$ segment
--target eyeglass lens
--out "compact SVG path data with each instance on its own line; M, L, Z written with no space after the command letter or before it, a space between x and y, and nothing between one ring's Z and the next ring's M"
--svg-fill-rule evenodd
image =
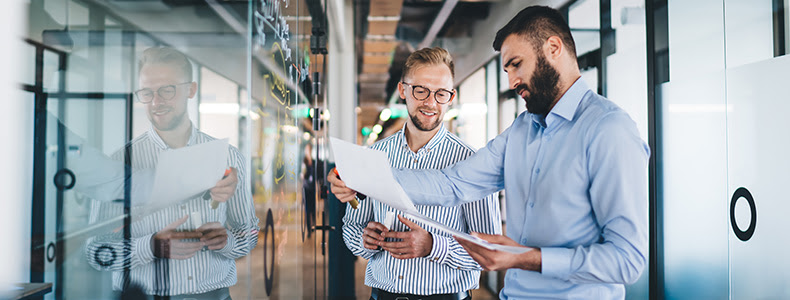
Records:
M157 91L157 95L164 100L170 100L175 96L176 92L176 86L174 85L161 86ZM136 93L138 97L140 102L145 103L151 102L154 98L154 94L153 90L147 88L137 91Z
M420 86L412 86L413 90L413 95L416 99L420 100L424 100L428 98L431 94L431 90L427 88ZM449 102L452 96L451 92L444 89L438 89L434 94L436 101L442 104Z

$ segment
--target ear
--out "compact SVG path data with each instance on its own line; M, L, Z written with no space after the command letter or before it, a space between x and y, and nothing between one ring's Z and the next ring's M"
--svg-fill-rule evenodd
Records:
M405 88L401 81L399 82L398 83L398 90L400 98L405 100L406 99L405 92Z
M457 97L458 93L459 92L455 89L452 90L453 94L452 97L449 102L443 105L448 105L448 106L453 104L453 102Z
M189 97L187 98L192 99L196 94L197 90L197 86L196 82L192 81L189 87Z
M557 36L550 36L546 41L543 48L544 54L547 59L554 60L558 60L564 51L564 45L561 39Z

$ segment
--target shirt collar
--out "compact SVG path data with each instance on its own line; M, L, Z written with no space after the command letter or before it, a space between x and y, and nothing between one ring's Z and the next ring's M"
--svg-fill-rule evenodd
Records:
M584 80L580 77L563 95L555 105L546 117L544 121L541 115L532 114L532 121L544 127L553 127L561 118L568 121L572 121L579 104L586 93L590 91L590 89Z
M164 150L171 149L162 139L158 134L153 126L150 127L147 133L150 137L156 146ZM197 128L190 121L190 136L187 142L186 146L193 146L196 142L197 132Z
M443 122L442 122L439 129L433 137L429 141L426 145L421 148L430 151L436 147L441 141L448 132L445 127ZM400 132L401 146L405 148L410 148L405 137L406 124L405 121L403 127Z

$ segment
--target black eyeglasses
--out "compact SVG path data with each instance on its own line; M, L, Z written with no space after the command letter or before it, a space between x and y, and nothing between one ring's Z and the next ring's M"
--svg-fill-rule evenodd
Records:
M419 85L414 85L404 82L400 82L403 84L411 87L413 97L418 100L423 101L429 98L432 92L434 94L434 98L438 104L444 104L448 103L453 100L455 93L451 91L444 89L440 89L433 91L423 86Z
M182 85L186 84L190 84L193 82L186 82L170 85L166 85L159 88L156 92L162 100L170 100L175 97L176 93L176 87ZM135 91L134 93L137 97L139 102L144 103L149 103L153 101L154 97L154 91L149 88L146 88Z

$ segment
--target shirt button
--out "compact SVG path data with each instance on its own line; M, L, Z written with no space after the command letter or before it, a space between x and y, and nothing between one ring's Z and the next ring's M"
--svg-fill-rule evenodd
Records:
M540 172L540 168L537 168L535 172L537 174L541 173Z
M414 163L418 163L418 159L414 159L413 163L414 161Z
M403 279L403 276L401 275L397 277L400 279Z
M194 278L191 276L192 275L188 276L188 278L186 279L191 280Z
M531 207L534 207L534 202L532 202L528 205Z

